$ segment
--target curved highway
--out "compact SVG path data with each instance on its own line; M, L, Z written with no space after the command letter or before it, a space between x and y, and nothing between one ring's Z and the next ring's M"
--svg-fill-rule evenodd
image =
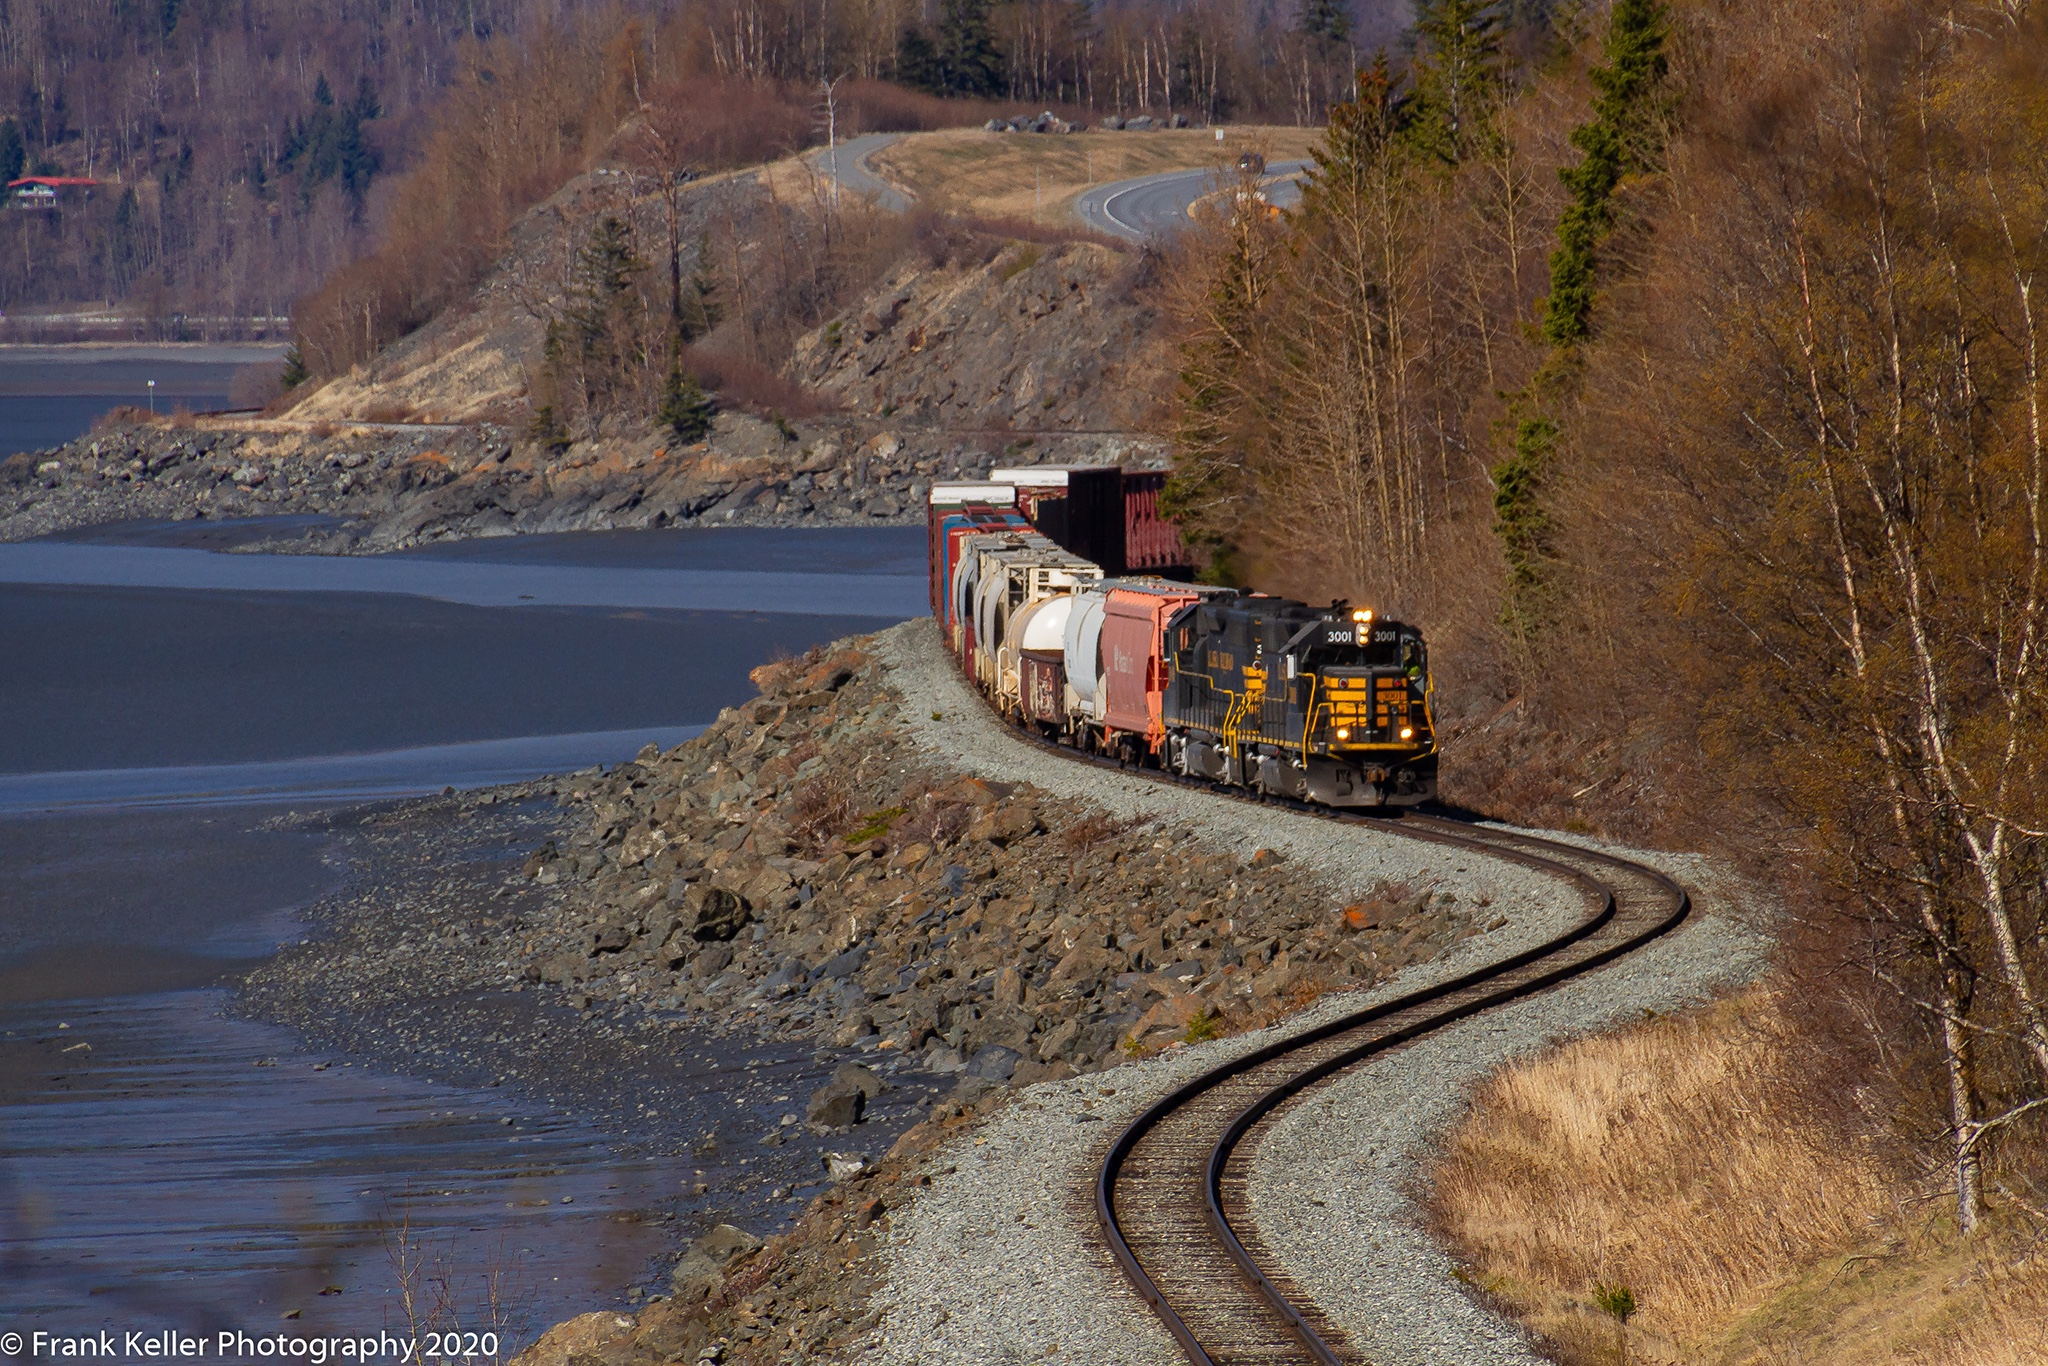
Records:
M1084 191L1075 201L1075 214L1087 227L1136 242L1173 234L1189 225L1191 206L1214 190L1214 171L1204 168L1165 172L1102 184ZM806 155L807 163L851 192L871 198L878 206L894 212L907 212L914 200L900 188L877 173L867 159L903 135L877 133L848 138L832 150L816 149ZM1304 161L1277 162L1269 166L1264 188L1270 203L1288 209L1300 200L1298 175L1310 166Z
M1192 205L1214 190L1214 172L1206 168L1159 173L1100 185L1087 190L1075 202L1075 213L1086 225L1098 231L1136 241L1172 234L1188 226ZM1264 190L1270 202L1284 209L1299 201L1299 183L1294 177L1309 166L1305 161L1277 162L1269 167Z
M907 212L913 200L902 189L878 175L866 161L869 156L896 141L902 135L893 133L875 133L849 138L832 149L818 149L808 154L806 158L813 167L828 176L836 178L845 189L872 199L879 207L895 212Z

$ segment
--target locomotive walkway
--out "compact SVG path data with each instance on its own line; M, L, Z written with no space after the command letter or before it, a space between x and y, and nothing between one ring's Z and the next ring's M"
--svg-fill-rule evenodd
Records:
M927 621L884 635L910 715L937 713L928 742L966 770L1093 799L1118 816L1154 815L1231 847L1273 846L1340 886L1418 876L1485 890L1512 922L1370 992L1328 997L1284 1025L1106 1073L1034 1088L913 1205L891 1240L891 1275L877 1342L884 1360L925 1363L1047 1359L1128 1362L1534 1363L1516 1330L1462 1295L1447 1256L1425 1234L1411 1197L1429 1141L1461 1112L1463 1089L1510 1059L1557 1040L1695 1001L1760 971L1769 941L1743 923L1749 888L1695 858L1657 855L1630 859L1579 843L1429 817L1360 821L1292 811L1164 784L1041 751L1003 727L961 682ZM1689 916L1676 871L1701 902Z

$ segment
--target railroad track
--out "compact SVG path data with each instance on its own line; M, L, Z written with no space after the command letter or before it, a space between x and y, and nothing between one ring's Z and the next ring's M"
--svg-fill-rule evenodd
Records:
M1388 832L1505 859L1572 884L1585 899L1585 914L1552 939L1453 978L1350 1013L1232 1060L1191 1079L1149 1108L1115 1139L1098 1173L1095 1195L1096 1215L1118 1266L1195 1366L1265 1366L1269 1363L1369 1366L1369 1359L1272 1263L1248 1218L1247 1167L1259 1141L1289 1102L1354 1065L1490 1009L1529 997L1610 963L1678 927L1690 912L1690 897L1666 874L1627 859L1526 833L1410 811L1395 820L1362 816L1294 800L1242 793L1069 748L996 713L1021 740L1071 760L1255 805L1277 805L1324 820L1373 823Z
M1686 893L1664 874L1624 859L1529 835L1410 813L1393 832L1504 858L1568 881L1586 897L1586 913L1565 932L1542 944L1452 979L1355 1012L1221 1065L1189 1081L1148 1109L1114 1141L1098 1175L1095 1207L1106 1239L1121 1269L1196 1366L1234 1366L1238 1363L1364 1363L1367 1359L1266 1256L1247 1217L1249 1159L1264 1133L1291 1100L1357 1063L1497 1006L1527 997L1612 961L1676 927L1690 911Z

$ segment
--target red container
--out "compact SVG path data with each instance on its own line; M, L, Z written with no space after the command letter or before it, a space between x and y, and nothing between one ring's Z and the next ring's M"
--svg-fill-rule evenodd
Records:
M1121 585L1111 590L1106 600L1099 649L1106 682L1103 719L1107 731L1142 736L1147 748L1156 751L1164 741L1163 696L1168 673L1162 647L1167 624L1183 607L1200 597L1200 591L1164 583Z
M1181 540L1178 527L1160 514L1159 499L1167 478L1166 471L1125 471L1121 477L1125 524L1122 573L1156 573L1175 576L1193 569L1193 558Z
M1022 709L1028 721L1056 728L1064 723L1065 670L1063 653L1033 650L1020 653L1020 691Z

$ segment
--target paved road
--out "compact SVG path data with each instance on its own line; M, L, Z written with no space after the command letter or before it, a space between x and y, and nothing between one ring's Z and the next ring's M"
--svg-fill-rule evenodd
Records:
M1075 214L1092 229L1136 241L1173 233L1188 225L1190 207L1213 188L1210 169L1166 172L1104 184L1085 191L1076 201ZM842 187L854 193L872 197L879 206L899 213L910 209L911 197L873 171L866 158L897 140L901 134L877 133L848 139L831 152L820 149L807 154L811 165L828 174L835 174ZM1299 201L1299 184L1295 178L1309 163L1293 160L1270 165L1266 193L1271 202L1285 209Z
M896 212L908 211L912 200L899 189L873 172L866 162L868 156L897 140L901 134L880 133L863 135L846 140L830 151L819 149L809 154L808 159L813 166L829 175L835 175L844 188L858 194L872 197L880 207Z
M1177 232L1188 225L1190 206L1213 189L1213 172L1203 169L1159 173L1093 187L1076 199L1076 216L1093 229L1136 241ZM1279 207L1289 207L1299 200L1298 182L1291 178L1309 164L1299 161L1276 163L1269 167L1268 198Z

